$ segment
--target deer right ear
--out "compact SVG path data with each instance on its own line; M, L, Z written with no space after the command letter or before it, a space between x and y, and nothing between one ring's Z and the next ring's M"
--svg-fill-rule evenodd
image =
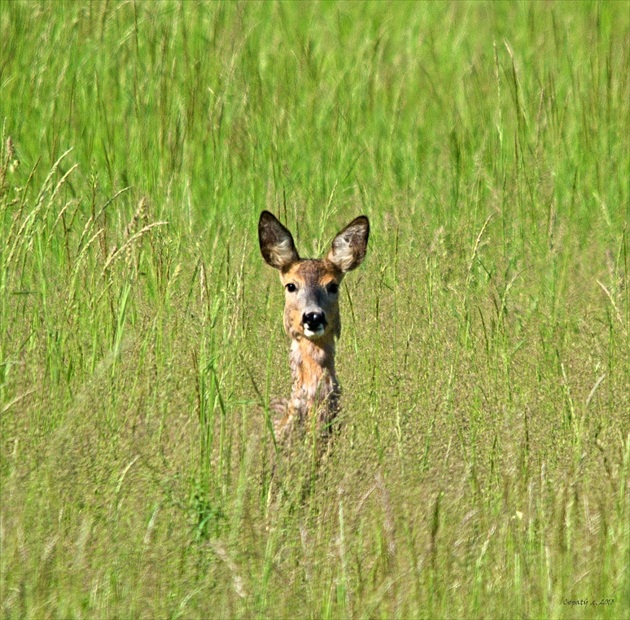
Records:
M341 231L335 237L327 257L335 265L344 273L354 269L359 266L364 259L366 253L369 234L369 219L365 216L360 216L356 218Z
M259 242L262 255L267 264L277 269L284 271L289 268L292 264L299 260L299 256L295 246L293 238L289 230L284 226L280 222L273 214L267 211L263 211L260 216L258 227Z

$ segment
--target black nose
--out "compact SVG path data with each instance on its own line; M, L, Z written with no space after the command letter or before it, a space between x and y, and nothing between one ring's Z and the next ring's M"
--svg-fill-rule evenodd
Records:
M324 314L320 312L310 312L308 313L304 313L302 321L303 325L307 326L311 331L317 331L321 327L326 327L326 320Z

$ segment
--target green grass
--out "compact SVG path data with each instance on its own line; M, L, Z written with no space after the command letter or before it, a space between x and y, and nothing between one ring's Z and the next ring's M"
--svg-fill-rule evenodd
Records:
M4 2L0 3L0 238L0 603L4 618L630 618L630 199L630 15L627 2L393 3ZM343 427L327 460L314 475L309 454L275 455L267 418L269 398L289 394L288 344L282 330L282 290L257 248L256 223L261 209L274 211L293 231L303 254L321 253L339 228L361 212L371 217L369 258L344 284L337 370L343 387Z

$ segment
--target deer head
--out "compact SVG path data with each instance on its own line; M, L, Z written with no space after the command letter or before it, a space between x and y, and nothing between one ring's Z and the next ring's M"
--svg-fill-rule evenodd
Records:
M260 216L258 228L261 253L266 263L280 271L280 277L285 290L284 326L288 335L295 341L306 339L322 346L340 335L341 325L339 314L339 288L344 275L360 265L366 254L369 232L369 222L366 216L358 216L336 235L326 256L320 259L300 259L291 232L270 212L264 210Z

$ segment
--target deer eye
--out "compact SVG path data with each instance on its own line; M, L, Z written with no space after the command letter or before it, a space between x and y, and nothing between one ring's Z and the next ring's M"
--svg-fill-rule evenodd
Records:
M326 287L329 294L333 294L333 295L338 293L339 287L337 283L333 282L331 282Z
M287 291L287 292L292 293L296 291L297 290L297 286L293 283L287 283L285 287Z

